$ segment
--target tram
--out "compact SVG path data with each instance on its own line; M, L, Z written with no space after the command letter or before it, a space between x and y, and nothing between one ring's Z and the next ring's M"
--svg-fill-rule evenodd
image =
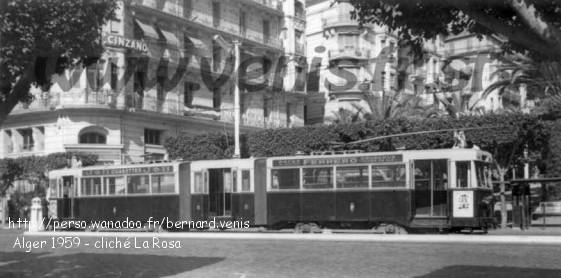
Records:
M366 153L337 153L329 152L280 157L166 162L145 164L102 166L55 170L49 173L51 197L58 218L74 218L88 220L110 219L115 220L125 219L145 221L150 217L186 221L221 219L249 221L250 225L271 228L292 228L302 230L327 227L332 228L358 228L379 229L388 233L399 233L421 228L444 230L467 229L484 229L494 224L491 180L492 156L487 152L476 149L437 149Z

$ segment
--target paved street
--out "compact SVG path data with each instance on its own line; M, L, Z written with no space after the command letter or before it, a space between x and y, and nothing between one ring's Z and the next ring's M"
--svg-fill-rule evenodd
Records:
M179 249L135 248L99 249L83 246L87 242L93 243L102 237L80 236L82 247L67 249L37 249L26 254L25 249L13 248L16 238L22 239L21 231L0 231L0 277L228 277L558 277L561 272L561 256L560 246L518 244L440 243L368 242L256 239L177 239L181 245ZM25 240L51 240L50 237L39 237L25 236ZM472 235L471 237L486 237L486 235Z

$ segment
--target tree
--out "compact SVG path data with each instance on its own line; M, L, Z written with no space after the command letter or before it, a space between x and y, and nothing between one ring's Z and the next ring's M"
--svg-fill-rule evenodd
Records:
M0 126L18 102L30 102L32 97L29 92L32 85L40 86L46 91L50 85L50 77L55 71L55 63L59 70L65 67L82 64L89 57L98 57L103 49L101 42L101 27L107 21L114 18L114 12L117 6L116 1L110 0L6 0L0 2L0 121Z
M9 158L5 159L0 159L0 197L4 196L9 188L13 185L14 181L18 179L22 174L22 170L20 166L12 159Z
M48 172L52 170L59 169L72 166L70 160L74 156L82 162L82 166L86 166L95 165L98 160L98 155L79 152L65 152L63 153L52 153L45 156L26 156L13 159L9 158L0 159L0 196L6 193L16 180L26 180L32 184L40 186L42 185L46 185L47 181Z
M417 57L423 54L423 44L426 39L432 39L440 35L458 34L465 32L480 35L497 36L506 39L502 48L508 53L521 53L529 57L536 62L553 60L555 65L561 61L561 31L559 27L561 23L561 2L554 0L453 0L449 1L429 0L382 0L378 1L358 0L350 0L355 8L351 15L362 23L374 23L388 26L391 31L395 31L401 40L410 42ZM503 201L503 220L502 227L506 226L505 218L506 212L505 205ZM500 187L504 194L504 182Z
M422 53L423 40L434 38L439 35L457 34L466 32L482 35L496 35L506 38L504 46L506 51L514 51L527 54L539 60L561 60L561 31L558 27L561 23L561 2L554 0L452 0L448 1L434 0L382 0L378 1L362 0L350 0L355 9L352 15L362 23L375 23L388 26L391 31L396 31L400 39L410 41L413 45L416 53Z
M14 159L8 158L0 159L0 196L4 196L14 184L18 180L24 180L29 184L33 185L34 189L32 192L23 193L16 191L11 193L11 201L12 208L20 213L19 217L28 217L24 214L23 208L30 206L32 198L37 196L44 197L48 186L48 172L52 170L59 169L67 167L71 167L71 158L74 156L80 160L83 166L87 166L96 164L98 160L98 156L94 154L83 153L79 152L68 152L64 153L53 153L46 156L31 156L21 157Z

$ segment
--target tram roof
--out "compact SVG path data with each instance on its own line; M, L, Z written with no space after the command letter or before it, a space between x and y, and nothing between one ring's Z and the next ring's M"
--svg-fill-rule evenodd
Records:
M212 168L231 168L233 164L237 167L243 167L248 166L253 163L255 159L279 160L321 158L355 157L368 156L402 155L403 161L414 159L436 159L457 158L454 160L487 160L492 157L490 153L479 149L457 148L450 149L409 150L404 150L381 152L366 152L358 153L336 154L329 153L319 154L283 156L278 156L263 158L244 158L222 159L208 160L186 161L180 160L156 162L149 162L115 165L96 165L84 167L68 168L49 171L57 176L64 175L79 175L84 170L120 169L141 167L141 168L179 165L183 163L191 163L194 168L212 166Z

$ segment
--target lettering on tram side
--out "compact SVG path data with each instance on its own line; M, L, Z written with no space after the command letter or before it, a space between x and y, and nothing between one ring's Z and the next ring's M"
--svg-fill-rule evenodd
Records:
M151 167L139 167L127 168L107 169L85 170L82 171L82 176L89 176L110 175L116 175L133 174L156 173L169 173L173 172L173 166L153 166Z
M347 164L374 163L402 162L404 157L400 154L395 154L393 155L383 155L369 156L347 157L339 157L317 158L295 159L285 159L273 160L273 166L305 166L324 165Z

